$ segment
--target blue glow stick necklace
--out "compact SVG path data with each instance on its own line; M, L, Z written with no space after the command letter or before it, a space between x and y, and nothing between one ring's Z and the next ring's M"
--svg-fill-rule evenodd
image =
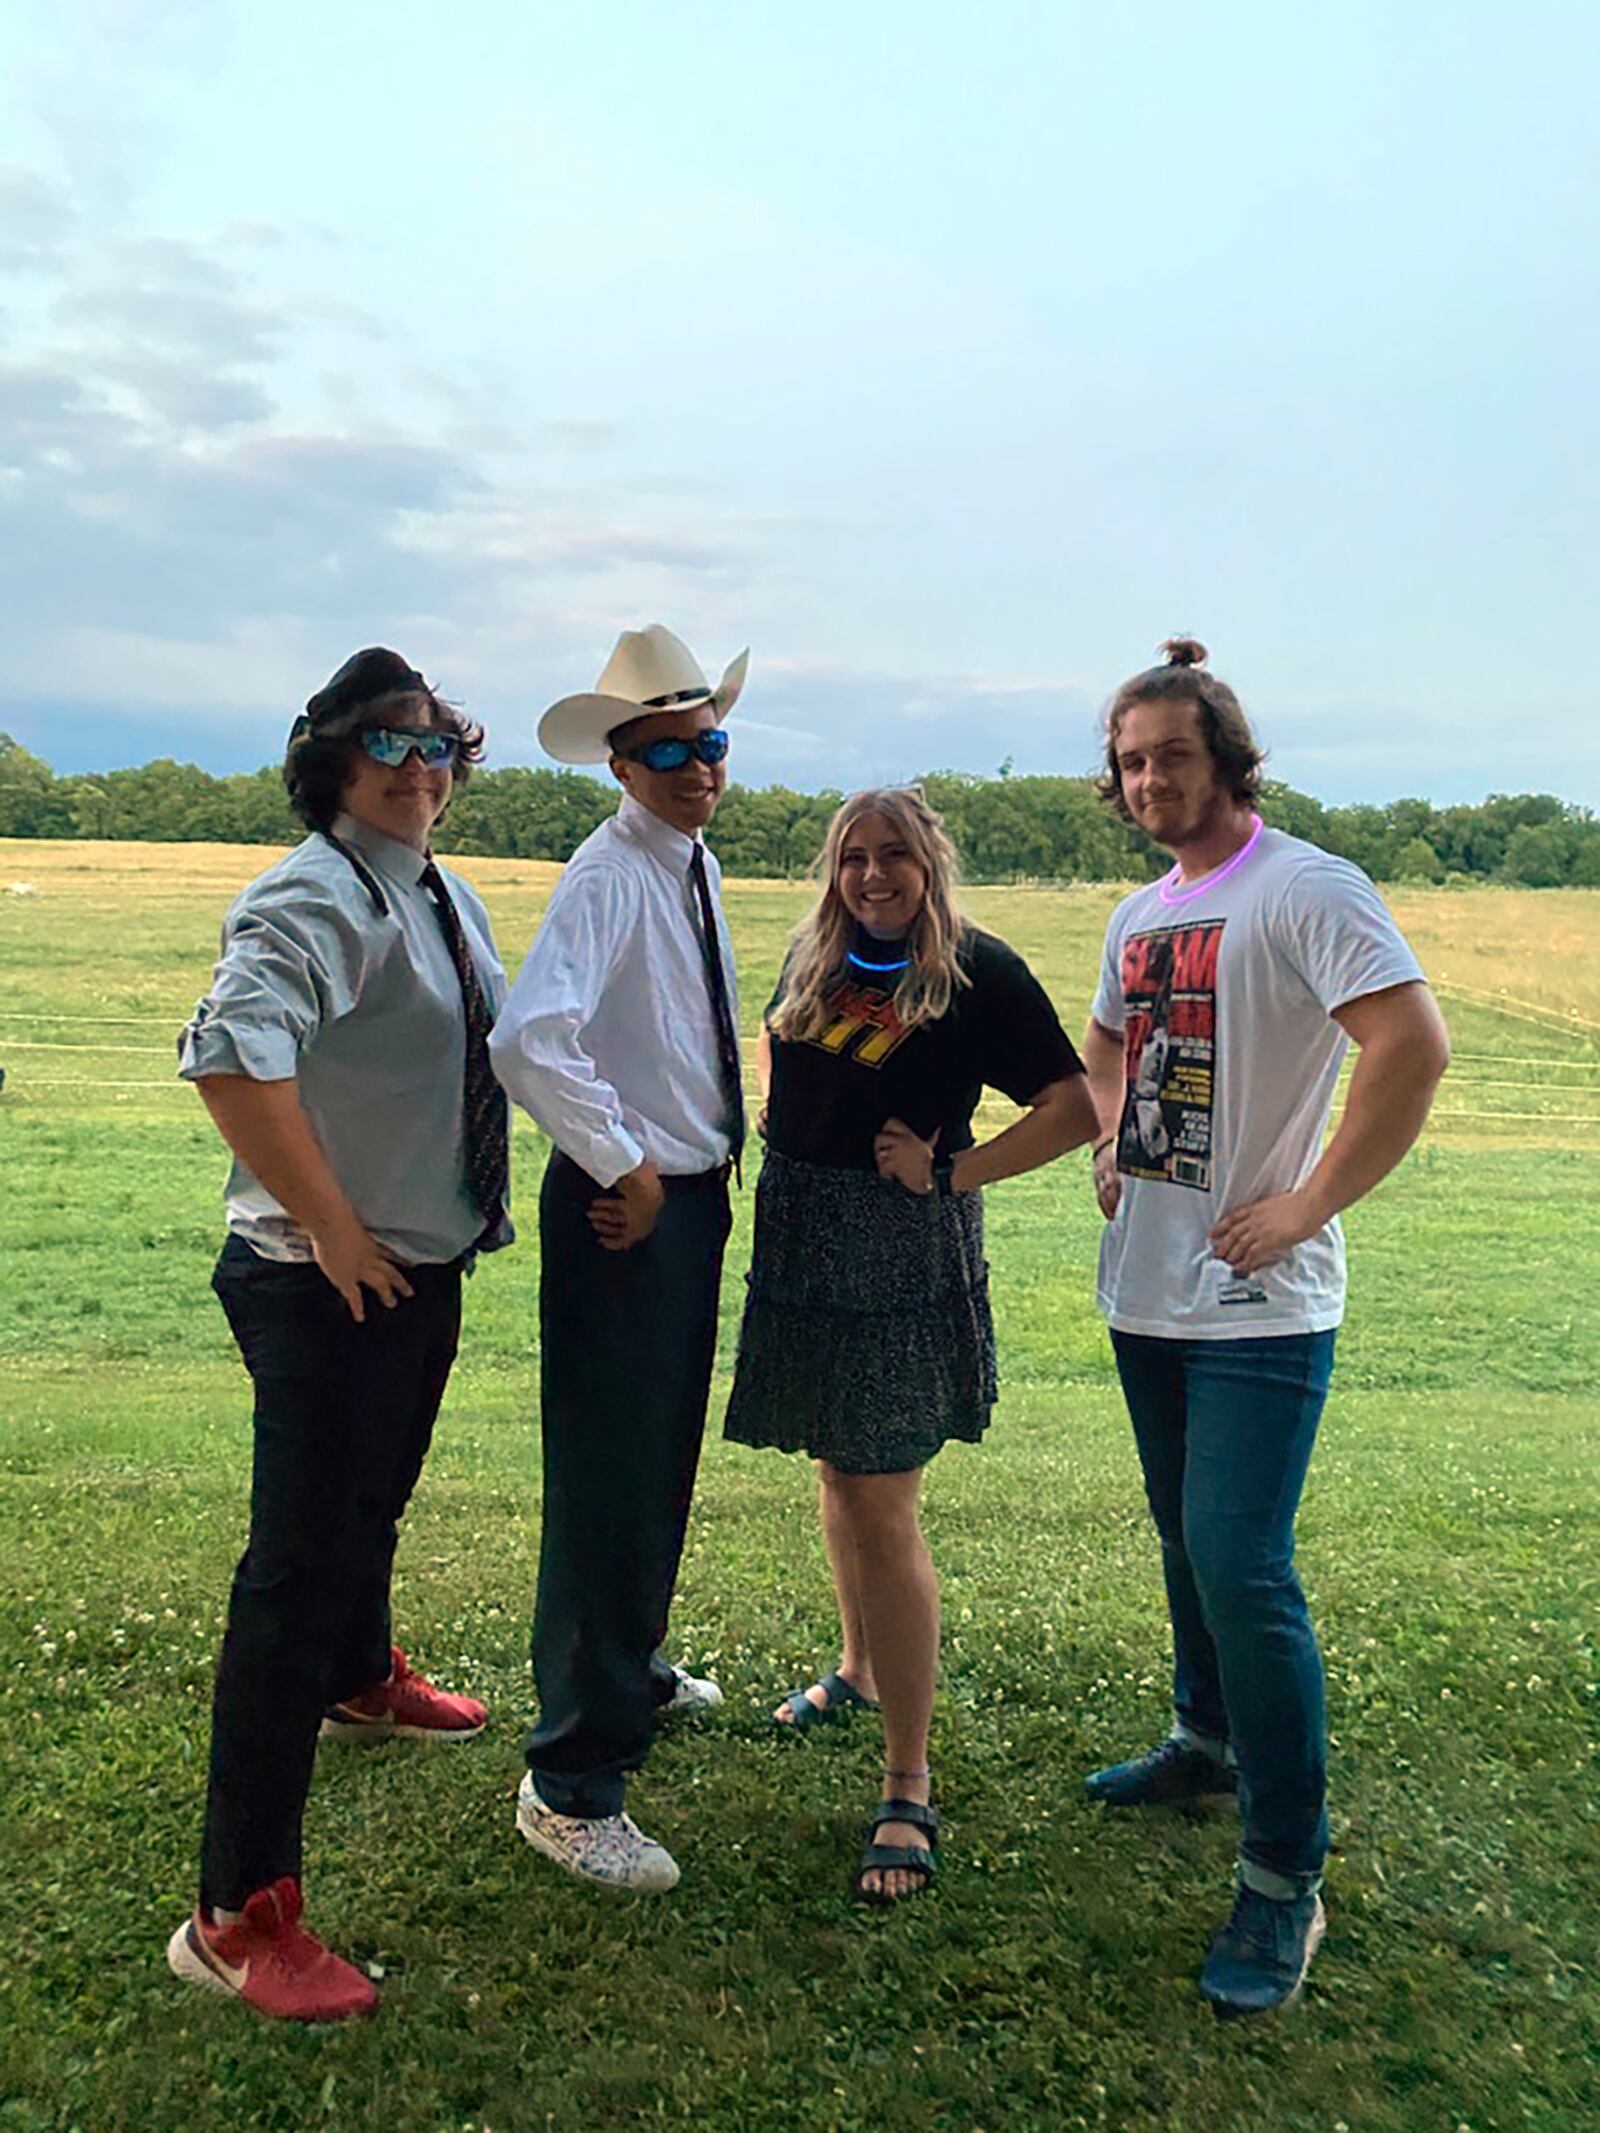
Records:
M863 957L853 948L847 950L847 961L856 968L874 975L896 973L910 966L912 958L909 954L902 954L898 960L888 961L874 961ZM885 942L877 945L888 949L896 944Z

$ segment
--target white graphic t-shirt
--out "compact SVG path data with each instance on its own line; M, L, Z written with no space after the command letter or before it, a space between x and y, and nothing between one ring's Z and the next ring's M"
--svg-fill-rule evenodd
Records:
M1097 1300L1114 1329L1157 1336L1222 1339L1328 1330L1343 1318L1346 1254L1337 1218L1272 1267L1240 1279L1210 1250L1207 1234L1224 1213L1302 1184L1320 1153L1347 1039L1331 1012L1356 999L1424 975L1371 881L1358 868L1286 833L1265 828L1240 862L1197 884L1154 883L1131 894L1111 914L1093 1018L1123 1038L1126 1090L1117 1145L1122 1200L1102 1239Z

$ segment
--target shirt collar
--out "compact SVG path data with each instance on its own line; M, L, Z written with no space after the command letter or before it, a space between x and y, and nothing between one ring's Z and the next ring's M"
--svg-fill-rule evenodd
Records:
M679 874L686 874L691 863L693 852L701 840L682 832L653 813L630 794L624 793L617 815L619 827Z
M398 884L408 889L417 887L430 855L416 851L413 847L384 835L341 811L332 824L333 835L359 851L363 857Z

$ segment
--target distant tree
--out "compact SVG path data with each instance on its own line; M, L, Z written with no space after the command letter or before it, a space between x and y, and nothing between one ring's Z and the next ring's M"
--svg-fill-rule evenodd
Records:
M1059 776L1027 776L993 782L967 773L934 772L921 780L928 799L943 815L960 852L966 874L973 879L1142 879L1164 870L1168 862L1142 833L1118 822L1101 803L1088 779Z
M69 796L61 788L49 764L23 747L8 734L0 733L0 836L23 838L59 837L74 834Z
M453 801L435 839L441 850L485 855L565 861L598 824L614 811L619 797L617 786L577 771L514 766L492 771L479 771Z
M1257 805L1263 820L1273 827L1326 848L1329 843L1330 829L1328 813L1321 802L1275 780L1263 781Z
M1480 805L1438 809L1422 798L1332 808L1275 780L1265 783L1258 804L1266 821L1351 859L1378 880L1441 880L1449 873L1542 886L1600 887L1600 820L1550 795L1494 795ZM0 733L0 836L55 836L288 844L304 834L290 813L277 766L220 778L168 759L110 773L56 778L48 764ZM920 782L945 818L971 880L1148 880L1166 870L1169 856L1106 809L1086 776L1017 776L1008 758L996 776L933 770ZM514 766L480 773L455 798L435 837L440 851L563 861L619 802L614 783L578 770ZM840 794L731 785L713 822L708 839L730 875L795 879L812 866Z
M1422 836L1413 836L1395 852L1391 862L1393 873L1389 878L1400 881L1419 881L1436 883L1444 879L1445 869L1432 845Z
M236 825L220 782L195 765L160 758L149 764L76 781L75 806L86 826L78 833L108 839L172 841L238 841Z
M1514 829L1507 840L1500 873L1505 880L1531 887L1600 887L1600 824L1584 811L1574 809L1563 813L1561 818L1523 824Z
M108 836L112 803L103 775L85 774L62 781L62 790L68 805L72 826L71 835L81 839L96 839Z
M1427 800L1411 797L1392 801L1385 810L1392 836L1404 842L1419 839L1428 842L1431 849L1437 831L1438 819L1437 810Z
M754 788L736 784L727 789L706 838L730 876L796 878L805 874L819 854L827 826L842 797L837 791L806 794L781 786Z
M1326 817L1326 836L1318 841L1338 855L1350 859L1377 881L1394 878L1390 862L1394 846L1389 823L1384 810L1376 806L1360 804L1328 809Z
M252 773L231 775L218 781L220 797L231 825L224 840L280 846L297 843L305 833L304 826L291 813L280 767L271 765Z

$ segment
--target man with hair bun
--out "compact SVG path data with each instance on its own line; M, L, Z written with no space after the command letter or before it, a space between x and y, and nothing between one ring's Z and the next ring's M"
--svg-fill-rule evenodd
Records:
M1161 1548L1174 1645L1174 1727L1162 1743L1087 1779L1089 1798L1117 1808L1237 1794L1243 1824L1236 1899L1202 1969L1201 1990L1221 2016L1267 2012L1297 1999L1326 1922L1320 1891L1327 1844L1324 1682L1320 1652L1294 1565L1294 1519L1328 1388L1346 1284L1339 1214L1387 1176L1417 1139L1448 1058L1448 1035L1418 963L1370 881L1355 866L1263 824L1254 809L1262 756L1234 691L1207 670L1205 646L1180 637L1166 643L1167 662L1125 681L1109 705L1102 798L1174 856L1172 871L1124 899L1112 915L1083 1053L1099 1115L1093 1182L1105 1218L1098 1281ZM1359 1048L1338 1130L1322 1145L1348 1042Z

